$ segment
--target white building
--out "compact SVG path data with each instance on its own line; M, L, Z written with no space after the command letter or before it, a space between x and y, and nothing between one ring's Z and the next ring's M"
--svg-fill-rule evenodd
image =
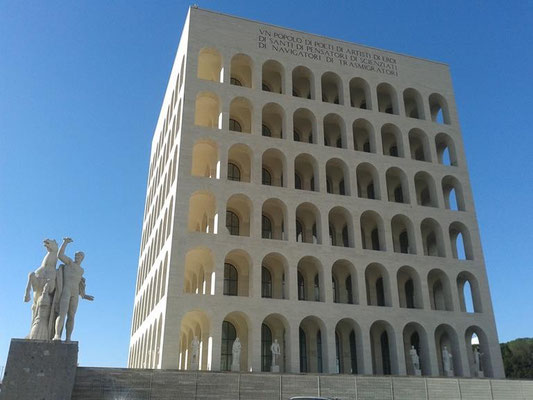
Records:
M193 8L185 24L153 139L128 363L130 367L194 369L190 346L195 335L199 340L199 370L230 370L233 339L241 340L240 371L271 371L271 341L277 339L281 346L280 372L306 372L414 375L409 349L416 347L422 375L481 376L504 377L504 373L464 151L448 65ZM445 346L452 356L452 371L445 373L442 352ZM471 337L480 341L481 367L476 366Z

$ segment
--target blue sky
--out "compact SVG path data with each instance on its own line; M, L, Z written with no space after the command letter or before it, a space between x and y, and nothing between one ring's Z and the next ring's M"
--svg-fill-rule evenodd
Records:
M81 302L73 338L81 342L79 364L95 366L126 366L126 362L151 139L189 3L180 1L0 1L0 269L0 366L5 365L10 338L26 336L30 321L30 306L22 301L27 274L39 266L45 251L41 243L46 236L59 240L68 234L75 239L67 253L84 250L88 292L96 297L95 303ZM459 1L438 2L418 1L348 1L309 1L201 1L200 7L450 64L485 254L500 341L533 335L531 292L533 272L531 259L532 227L533 135L531 131L533 80L533 28L533 2Z

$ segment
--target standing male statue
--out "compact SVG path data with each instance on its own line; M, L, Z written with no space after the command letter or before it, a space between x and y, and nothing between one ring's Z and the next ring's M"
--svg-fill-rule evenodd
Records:
M445 375L450 377L453 376L452 356L450 352L448 350L446 345L444 345L442 352L442 358L444 373Z
M197 336L194 336L194 337L191 343L191 370L198 370L199 366L199 346L200 344Z
M415 375L420 377L421 373L419 357L417 353L417 351L413 345L411 345L411 349L409 351Z
M279 372L280 369L276 362L276 357L278 357L281 355L281 351L280 346L277 339L275 339L271 346L272 359L271 372Z
M481 358L483 355L483 353L480 353L478 348L476 347L474 350L474 357L475 371L475 375L480 378L484 377L484 373L483 372L481 362Z
M238 372L240 371L240 363L241 345L240 340L237 336L232 346L232 360L231 371Z
M63 242L59 250L58 257L64 264L60 266L57 272L57 278L56 293L54 297L54 303L59 300L59 312L55 324L55 335L53 340L61 340L62 331L66 321L66 342L71 341L71 337L74 326L74 319L78 304L79 297L91 301L95 298L85 293L85 280L83 276L84 271L81 267L81 263L84 258L84 252L76 252L73 260L64 254L66 246L74 240L68 237L63 239Z

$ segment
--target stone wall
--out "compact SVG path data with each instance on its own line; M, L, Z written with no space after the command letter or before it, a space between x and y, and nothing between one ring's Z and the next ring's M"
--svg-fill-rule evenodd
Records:
M181 399L216 400L262 400L271 399L288 400L291 396L304 395L322 396L339 399L376 400L444 400L448 399L469 400L509 400L533 399L533 381L478 379L395 377L382 377L335 375L292 374L283 375L273 374L202 372L185 372L174 370L161 370L90 368L77 368L77 372L72 400L89 400L122 398L140 400L177 400Z

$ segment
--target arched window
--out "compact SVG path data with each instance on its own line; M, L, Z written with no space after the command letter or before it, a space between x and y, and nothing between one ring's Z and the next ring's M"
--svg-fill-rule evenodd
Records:
M262 125L262 136L271 137L272 135L270 128L267 125L263 124Z
M271 351L272 341L272 333L270 328L266 324L262 324L261 331L261 370L264 372L269 372L272 364L272 355Z
M230 118L229 123L229 130L231 131L242 132L242 128L240 123L237 120Z
M262 216L262 238L271 239L272 239L272 225L271 221L267 216L263 215Z
M224 265L224 282L223 295L236 296L238 295L238 273L236 268L232 264L226 263Z
M270 271L265 267L263 265L262 270L262 297L265 298L272 298L272 279Z
M307 350L306 335L304 330L300 327L299 330L299 339L300 361L300 372L308 372L307 359Z
M352 330L349 336L350 351L351 367L351 373L353 374L357 374L358 370L357 369L357 362L356 341L355 334L354 330Z
M228 180L236 181L240 181L241 179L241 173L239 167L235 164L230 162L228 163L228 167L227 176Z
M300 136L298 132L295 129L293 132L293 140L296 141L300 142L301 140L300 141Z
M353 304L353 299L352 280L350 275L346 278L345 283L346 290L347 296L347 300L348 304Z
M409 308L415 308L414 299L414 283L412 279L408 279L405 284L404 289L405 289L406 303L406 307Z
M317 273L314 278L314 291L315 301L320 301L320 291L319 280L319 276Z
M226 211L226 228L227 228L230 235L239 235L239 219L237 215L233 212L231 211Z
M385 299L384 284L383 279L384 278L380 277L376 280L376 289L377 305L380 306L385 306Z
M221 357L221 371L230 371L232 363L232 351L233 343L236 338L236 331L235 327L231 323L227 321L223 321L222 328L222 334Z
M316 337L317 351L317 372L322 373L323 371L322 349L322 338L320 329L317 333Z
M339 288L336 282L336 280L334 276L332 276L332 283L333 297L334 303L339 303Z
M271 186L272 184L272 180L270 172L265 168L262 168L262 184Z
M391 373L391 367L388 335L386 331L385 331L381 334L380 339L381 350L382 356L383 374L386 375L390 375Z
M295 188L298 189L302 189L302 185L300 176L297 174L295 174Z

